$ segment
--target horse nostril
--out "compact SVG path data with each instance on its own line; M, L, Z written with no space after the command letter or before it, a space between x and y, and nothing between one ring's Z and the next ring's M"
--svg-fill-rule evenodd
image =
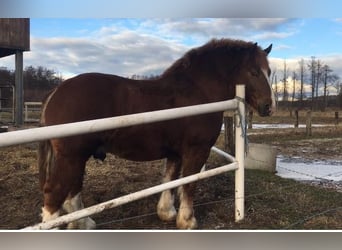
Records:
M272 115L273 111L272 106L271 104L266 104L265 106L265 110L267 114L268 115Z

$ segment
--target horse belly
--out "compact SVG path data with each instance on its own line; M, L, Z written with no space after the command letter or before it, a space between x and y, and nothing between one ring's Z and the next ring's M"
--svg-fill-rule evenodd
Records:
M207 115L196 117L185 118L151 124L140 125L128 128L118 129L113 133L109 144L108 151L125 159L137 161L147 161L173 157L180 157L187 150L193 147L195 148L204 147L210 148L215 143L221 128L222 114L215 114L213 115Z
M162 134L158 127L150 125L151 126L143 125L141 126L137 126L130 128L119 129L114 132L115 135L111 138L110 142L106 144L107 151L122 158L129 160L138 161L145 161L156 160L161 159L167 157L168 151L169 151L166 138Z

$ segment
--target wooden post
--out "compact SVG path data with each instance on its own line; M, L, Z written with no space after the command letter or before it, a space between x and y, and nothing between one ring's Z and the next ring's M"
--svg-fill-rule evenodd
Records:
M2 92L1 94L2 89L0 86L0 123L2 119Z
M297 128L298 128L299 124L299 112L296 108L295 113L295 122L294 127Z
M230 116L225 116L224 119L224 134L225 142L224 140L225 146L225 148L224 148L226 152L232 155L235 155L235 143L234 124L234 118Z
M339 112L337 111L335 111L335 125L338 125L339 123Z
M312 119L311 110L309 110L308 112L307 110L306 123L306 136L311 136L312 134Z
M15 56L15 87L16 93L15 97L16 103L15 126L21 126L23 123L23 51L22 51L17 50Z
M248 113L248 129L252 129L252 128L253 124L252 126L253 120L253 110L250 110Z

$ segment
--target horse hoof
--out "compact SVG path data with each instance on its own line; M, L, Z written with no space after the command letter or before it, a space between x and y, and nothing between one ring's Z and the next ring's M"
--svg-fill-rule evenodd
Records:
M96 224L94 220L93 220L89 217L85 218L84 218L77 221L72 222L68 224L67 229L82 229L89 230L94 229L96 228Z
M89 217L87 217L86 220L85 225L85 229L91 230L96 228L96 222L92 219Z
M196 229L198 226L196 218L193 216L188 219L186 219L183 217L178 216L176 222L178 230L179 229Z
M168 208L170 209L166 209L160 208L158 205L157 211L158 217L163 221L173 221L175 220L177 216L177 212L175 208L174 207Z

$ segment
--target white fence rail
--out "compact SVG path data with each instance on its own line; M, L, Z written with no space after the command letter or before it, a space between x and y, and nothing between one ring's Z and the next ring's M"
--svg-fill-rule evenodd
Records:
M41 110L42 102L24 102L24 121L27 122L38 122L39 120L40 119L30 118L29 117L29 112L32 111L39 111ZM28 108L30 107L35 107L33 108Z
M228 110L237 110L236 115L236 157L234 158L217 149L212 149L230 160L235 160L232 164L227 165L176 180L143 190L118 198L80 210L47 222L41 223L25 229L49 229L102 211L105 209L112 208L162 191L216 175L231 170L235 170L235 220L240 222L244 217L244 157L245 153L244 124L245 108L244 103L237 99L232 100L191 106L150 112L128 115L117 117L92 120L44 127L9 132L0 134L0 147L8 146L38 141L50 139L103 131L113 129L124 127L169 120L185 117ZM245 85L237 85L236 93L237 97L244 99L245 89Z
M164 110L141 113L109 118L105 118L79 122L42 127L16 131L0 134L0 147L51 139L97 132L113 129L161 121L171 120L188 116L192 116L231 109L236 109L238 105L238 101L234 99L234 100L225 101L208 104L197 105L185 107Z

